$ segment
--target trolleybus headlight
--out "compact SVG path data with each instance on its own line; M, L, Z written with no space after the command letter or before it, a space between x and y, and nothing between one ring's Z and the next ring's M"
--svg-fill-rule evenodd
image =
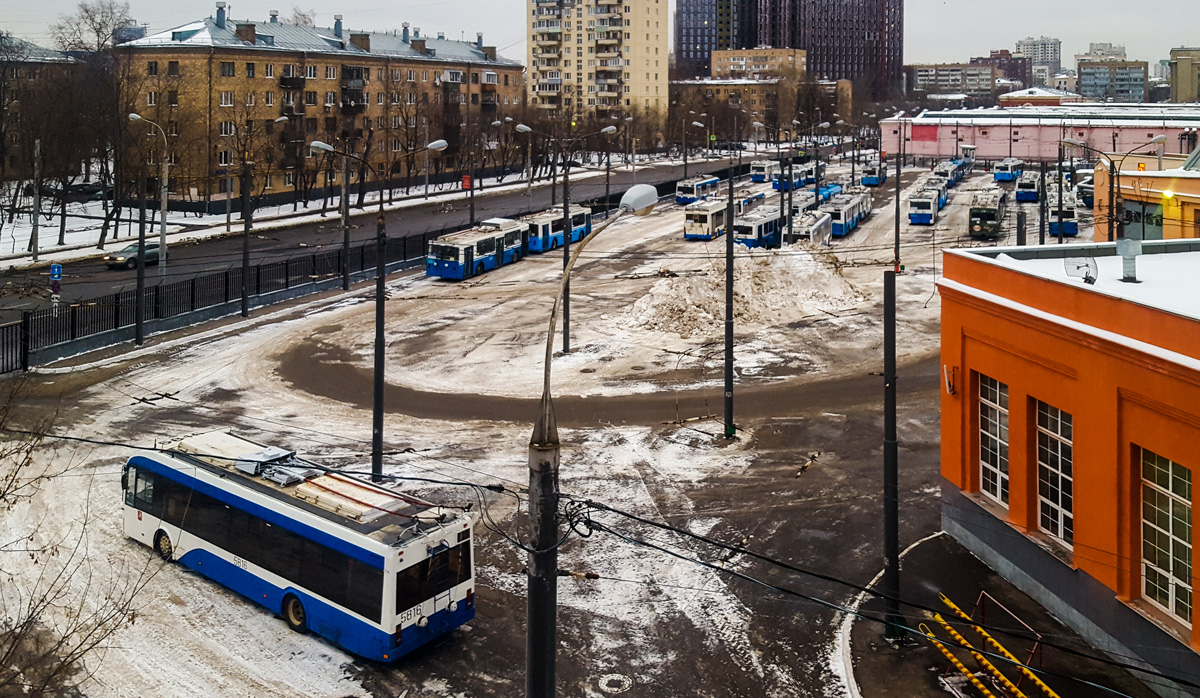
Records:
M422 628L427 627L428 623L428 618L422 615L417 619L416 625Z
M458 602L456 601L451 601L451 602L448 607L449 611L454 612L458 610Z

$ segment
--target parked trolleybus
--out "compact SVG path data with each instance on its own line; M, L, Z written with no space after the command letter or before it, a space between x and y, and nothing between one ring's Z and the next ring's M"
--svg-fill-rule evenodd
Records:
M776 206L765 205L758 208L736 221L734 225L735 237L735 242L742 244L749 248L763 247L768 248L780 248L782 231L786 226L786 221L780 213L780 208Z
M806 240L810 241L815 244L829 245L832 237L832 218L828 212L819 211L804 211L793 215L791 232L789 235L786 223L784 225L783 242L790 244Z
M718 193L720 181L717 177L709 176L699 176L678 182L676 186L676 203L683 205L692 203L698 200L706 199L710 196Z
M932 188L922 188L910 195L909 200L909 223L915 225L935 225L939 217L939 190Z
M519 260L523 235L528 231L527 225L518 221L497 218L482 221L477 227L441 236L429 243L425 275L459 280L474 277L496 268Z
M771 160L761 160L750 163L751 182L762 183L772 181L773 176L781 171L781 167L779 162Z
M129 537L279 615L294 631L315 633L350 652L375 661L393 662L475 617L472 542L473 517L459 510L446 509L355 477L333 473L280 448L270 447L230 433L216 432L185 438L170 452L130 457L122 473L124 533Z
M1067 237L1073 237L1078 235L1078 221L1076 217L1076 199L1074 193L1068 189L1064 189L1060 206L1057 189L1049 191L1047 197L1047 215L1049 223L1048 227L1049 233L1052 237L1057 237L1060 233Z
M684 239L689 240L713 240L723 235L725 231L728 203L726 199L713 199L705 201L697 201L685 207Z
M1018 202L1036 202L1040 201L1041 193L1041 177L1040 173L1032 171L1023 172L1017 180L1015 192L1015 200Z
M993 171L993 179L996 182L1009 181L1016 181L1020 176L1024 170L1024 163L1020 159L1014 158L1006 158L994 166Z
M974 238L998 239L1003 235L1003 222L1006 210L1007 198L1007 192L997 188L974 193L970 204L969 211L968 234Z
M872 162L864 166L864 173L862 179L862 185L870 187L880 186L887 182L888 175L886 163Z
M796 191L792 196L791 209L793 217L805 212L816 209L817 207L816 195L812 191L806 190Z
M871 212L871 198L868 192L857 192L837 195L818 209L830 214L832 221L832 237L842 237L852 232L865 217Z
M954 187L961 179L963 175L963 169L961 163L953 160L946 160L938 163L933 169L934 174L946 180L948 189Z
M804 165L793 165L790 174L786 171L777 171L771 175L772 190L776 191L790 191L804 185L805 181Z
M549 209L544 212L523 217L519 220L527 225L529 233L528 240L528 252L541 253L561 247L565 241L563 213L561 209ZM570 209L571 223L571 243L577 242L591 232L592 219L590 209L572 205Z

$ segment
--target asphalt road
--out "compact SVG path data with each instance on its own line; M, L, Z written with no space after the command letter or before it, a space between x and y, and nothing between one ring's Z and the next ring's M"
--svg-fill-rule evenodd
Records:
M237 233L192 243L170 245L170 260L164 275L154 266L147 267L147 284L168 283L241 265L243 242L238 221L234 222ZM253 233L251 239L251 264L341 247L343 235L337 210L332 208L325 220ZM99 297L136 286L136 269L108 269L98 255L94 259L64 264L61 298L65 302ZM11 269L0 272L0 323L17 319L21 310L32 310L49 304L49 265L30 268ZM433 200L426 204L387 213L388 237L397 238L468 225L470 219L469 204L455 199L452 210L444 211L441 203ZM551 189L548 181L534 187L531 197L524 192L477 192L475 199L475 218L514 217L545 210L551 206ZM635 182L657 184L683 178L683 167L662 165L638 169L636 173L612 171L610 189L614 198ZM375 211L369 207L351 213L351 245L375 238ZM605 193L604 176L571 182L571 195L574 202L601 199ZM729 160L689 161L688 175L724 169ZM108 246L109 251L118 250L130 241L126 237ZM755 159L753 151L743 152L743 164ZM309 202L309 212L320 211L319 201Z

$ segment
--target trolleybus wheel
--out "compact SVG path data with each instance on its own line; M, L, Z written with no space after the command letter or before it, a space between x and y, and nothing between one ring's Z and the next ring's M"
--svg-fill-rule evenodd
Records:
M306 614L301 601L294 594L289 594L284 598L283 605L283 616L290 629L302 633L307 632Z
M483 274L485 270L483 265L481 264L477 264L475 270L475 274L476 276L481 275Z
M154 540L154 548L162 559L166 561L171 561L173 556L173 546L168 535L165 531L160 530L156 532Z

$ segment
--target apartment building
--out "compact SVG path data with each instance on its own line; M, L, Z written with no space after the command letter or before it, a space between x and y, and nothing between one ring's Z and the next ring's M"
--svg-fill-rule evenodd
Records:
M801 49L785 48L774 48L767 46L760 46L752 49L738 49L713 51L711 57L711 77L721 79L735 79L777 77L783 76L799 81L805 79L807 70L807 52Z
M55 130L71 127L58 117L71 117L61 113L62 100L68 96L77 96L78 80L83 79L79 63L63 53L35 45L0 31L0 181L32 176L35 142L40 141L44 143L40 158L44 175L77 172L83 155L76 148L60 147L67 144Z
M1046 67L1051 76L1061 71L1061 43L1060 39L1043 36L1039 38L1028 37L1017 42L1015 48L1015 53L1029 59L1034 67Z
M445 138L451 147L431 160L431 168L438 171L483 149L491 122L519 111L524 94L523 69L520 63L502 58L478 36L473 43L425 35L405 23L402 32L351 31L337 14L332 27L307 27L279 22L275 11L266 23L228 18L223 2L218 2L216 15L117 46L129 109L160 125L167 135L173 205L206 209L239 189L242 162L252 162L256 195L297 195L316 186L338 186L341 169L311 154L308 142L321 140L356 153L371 163L364 175L369 185L421 173L424 159L407 157L429 140ZM161 157L157 129L144 123L131 128L147 129L145 142L138 144L152 165Z
M1032 63L1030 59L1021 55L1015 55L1007 49L991 50L988 57L973 57L969 60L971 65L989 65L995 67L999 72L998 76L1021 84L1015 89L1023 89L1033 86L1033 76Z
M959 93L978 98L994 98L996 80L999 76L999 70L993 65L952 64L927 64L908 66L905 71L911 74L911 88L916 91L922 91L929 94Z
M535 109L561 113L575 119L590 116L603 117L624 113L665 114L668 104L669 51L668 32L671 17L667 0L527 0L529 73L527 83L529 102Z
M1171 101L1178 103L1193 103L1200 100L1200 48L1179 47L1171 49L1169 63L1169 79L1171 91Z
M743 48L755 45L754 37L756 0L678 0L675 17L675 56L677 75L688 78L708 76L714 67L712 56L715 51Z
M1117 61L1113 60L1085 61L1078 63L1078 92L1088 99L1096 101L1111 101L1125 103L1141 103L1146 101L1149 67L1146 61Z

